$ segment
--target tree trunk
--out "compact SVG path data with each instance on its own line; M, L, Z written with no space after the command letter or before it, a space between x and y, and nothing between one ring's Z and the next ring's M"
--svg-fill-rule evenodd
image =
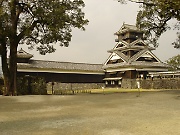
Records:
M5 88L4 95L12 95L12 96L16 95L17 89L16 82L17 78L16 73L17 75L17 44L14 44L10 45L10 53L9 64L8 66L7 55L7 51L6 44L2 44L1 47L2 45L1 55L2 65L2 69L4 77L4 82Z
M10 1L11 9L10 11L11 15L11 19L10 17L11 22L11 26L10 28L11 32L9 36L10 46L10 50L9 67L10 77L10 81L9 85L10 93L12 96L16 95L16 83L17 77L16 79L17 65L17 49L19 41L18 40L17 32L17 28L19 16L17 13L18 12L17 5L18 1L16 0L12 0Z
M6 43L2 41L1 44L1 55L2 69L4 78L4 82L5 90L3 94L5 95L9 95L9 83L10 75L8 65L7 56L7 52Z
M16 84L17 78L16 74L17 76L17 48L16 46L18 45L11 45L10 49L10 53L9 66L10 78L10 82L9 86L10 94L13 96L17 94L17 89Z

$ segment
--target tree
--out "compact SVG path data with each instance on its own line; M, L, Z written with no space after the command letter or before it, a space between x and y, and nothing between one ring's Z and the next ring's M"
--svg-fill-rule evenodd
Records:
M171 58L166 61L169 66L170 64L171 69L169 70L180 70L180 55L176 55L178 56L175 56Z
M140 9L137 15L137 26L144 31L145 35L145 39L156 47L158 46L158 40L162 34L168 30L168 29L172 28L176 30L180 30L180 1L178 0L118 0L118 2L125 3L129 1L130 2L132 2L140 4ZM174 48L180 48L180 34L178 31L177 34L177 39L173 44ZM167 23L171 20L176 20L176 24L174 26L170 27Z
M37 51L44 55L47 53L51 53L55 51L54 43L59 43L60 46L68 46L71 39L71 31L73 27L85 30L84 25L88 24L88 20L84 18L84 14L81 9L85 6L83 0L0 0L0 52L2 59L2 68L4 76L5 85L8 93L12 93L14 96L16 89L16 83L17 61L17 48L19 44L25 44L32 48L37 47ZM7 60L7 52L8 48L10 52L9 59L9 63Z

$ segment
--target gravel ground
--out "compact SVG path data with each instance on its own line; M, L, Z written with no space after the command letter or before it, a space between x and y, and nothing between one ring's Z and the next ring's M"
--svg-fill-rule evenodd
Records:
M178 91L150 92L142 92L139 98L137 97L138 93L136 92L127 93L101 94L84 94L59 96L59 95L31 96L26 96L8 97L0 96L0 135L180 135L180 90Z

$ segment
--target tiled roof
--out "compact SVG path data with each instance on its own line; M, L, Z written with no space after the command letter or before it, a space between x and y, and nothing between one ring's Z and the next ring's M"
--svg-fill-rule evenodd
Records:
M18 69L41 69L54 70L58 71L56 70L60 70L77 71L84 71L99 72L103 72L102 65L103 64L96 64L80 63L64 62L52 61L36 60L30 60L29 63L25 64L27 63L18 63Z
M26 52L21 48L18 52L17 50L17 58L32 58L33 56L33 55Z
M139 30L135 25L123 24L123 28L124 27L127 29L135 30Z
M130 31L143 32L134 25L124 24L123 25L118 32L115 33L115 35L116 35L127 32L128 31Z
M155 62L147 62L135 61L131 63L121 62L123 63L112 64L108 64L103 66L102 68L105 69L111 68L124 67L138 67L136 68L141 67L148 68L146 67L155 68L157 67L162 68L168 68L169 66L163 63Z

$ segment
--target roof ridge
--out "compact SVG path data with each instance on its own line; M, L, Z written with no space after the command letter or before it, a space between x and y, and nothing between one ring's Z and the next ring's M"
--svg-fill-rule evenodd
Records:
M40 60L32 59L29 61L36 61L49 62L61 63L65 63L78 64L82 64L95 65L102 65L104 64L99 64L89 63L85 63L81 62L83 63L77 62L72 62L60 61L46 60Z

